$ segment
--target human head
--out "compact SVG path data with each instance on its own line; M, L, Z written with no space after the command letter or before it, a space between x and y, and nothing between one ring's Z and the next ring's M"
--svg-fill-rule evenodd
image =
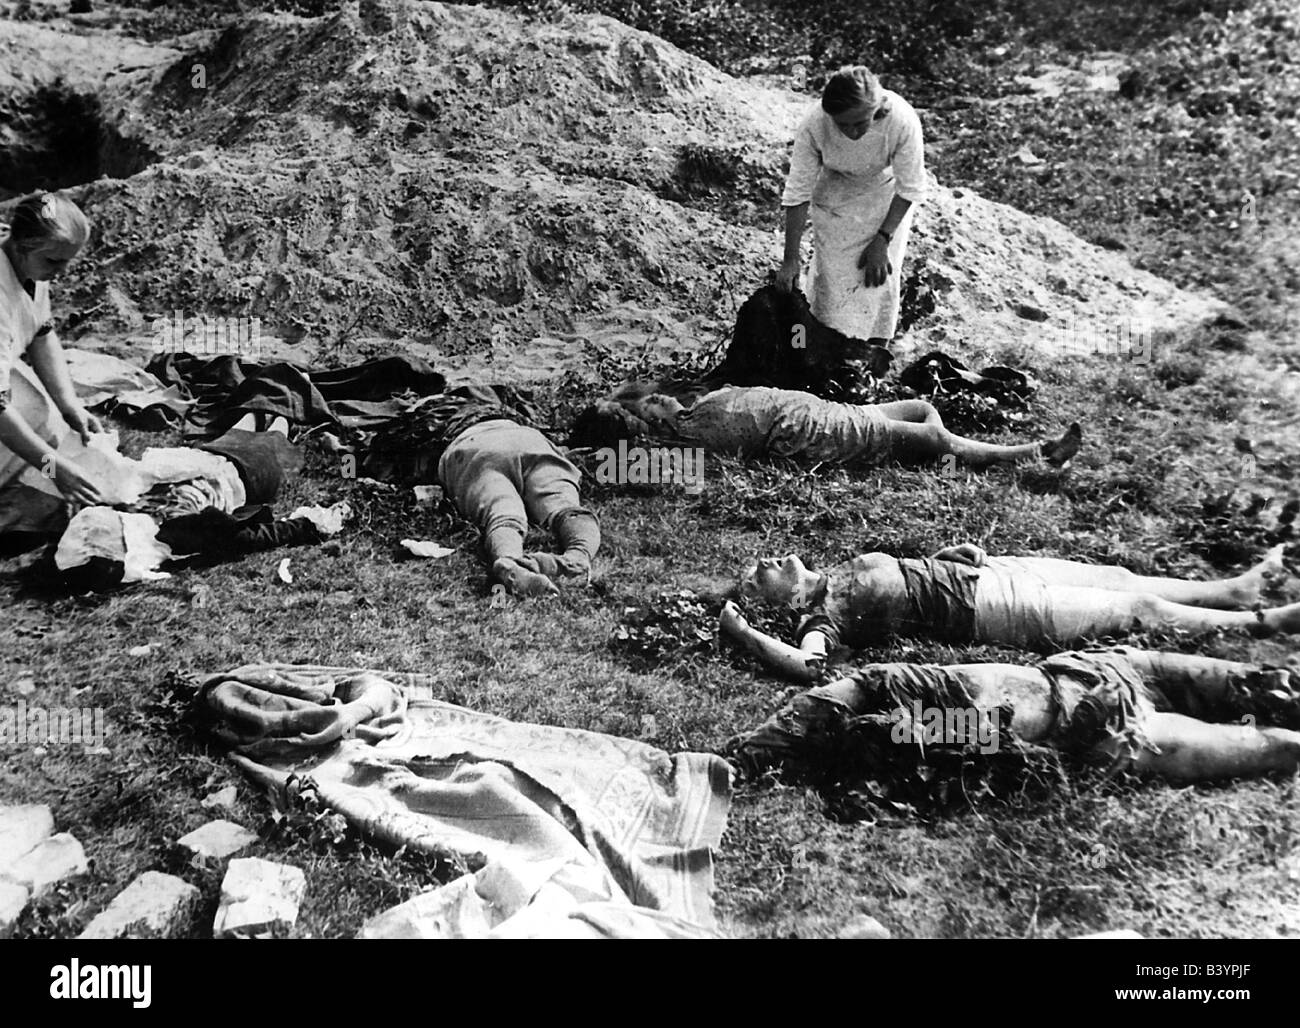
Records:
M8 237L4 245L22 279L47 280L60 274L85 245L90 233L89 223L80 208L63 194L39 192L23 199L14 209L10 220Z
M742 575L740 583L741 598L754 600L773 605L805 606L822 577L806 567L797 555L790 554L782 558L764 558Z
M678 415L686 408L673 397L663 393L652 393L637 399L626 401L624 405L634 414L653 428L664 427L671 429L676 429Z
M822 92L822 108L835 122L840 131L851 139L861 138L867 131L872 121L881 115L884 91L877 77L863 65L842 67L829 78Z

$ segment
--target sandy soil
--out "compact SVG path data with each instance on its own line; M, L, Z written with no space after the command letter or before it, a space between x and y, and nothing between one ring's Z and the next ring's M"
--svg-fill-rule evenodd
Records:
M499 10L385 0L325 19L255 15L230 28L146 45L109 28L112 7L95 5L103 21L7 22L0 81L12 85L11 109L32 114L42 85L96 101L101 130L100 177L77 191L98 227L94 247L55 295L73 338L145 349L152 319L177 308L189 315L257 315L276 338L270 351L328 360L398 344L457 369L523 380L586 366L593 347L675 350L712 343L728 331L736 306L774 267L779 253L778 198L794 124L811 97L758 80L736 80L654 37L596 15L533 23ZM907 274L932 288L938 305L900 348L943 346L976 360L1009 345L1086 346L1133 323L1145 331L1202 321L1219 306L1132 267L1122 255L1090 245L1053 220L1031 217L970 192L939 187L917 217ZM42 121L31 117L22 143L40 150Z

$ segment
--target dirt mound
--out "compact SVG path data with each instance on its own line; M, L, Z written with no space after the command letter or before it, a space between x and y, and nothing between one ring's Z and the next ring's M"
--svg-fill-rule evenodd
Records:
M41 61L43 34L80 33L108 70L64 88L96 99L114 133L139 163L102 161L88 172L123 176L92 181L80 194L98 229L94 249L57 292L74 332L125 335L147 345L151 320L173 310L206 315L255 314L291 348L329 359L400 342L413 351L458 366L496 365L503 374L526 377L589 364L590 345L669 351L713 342L728 331L738 303L774 268L779 252L777 203L792 130L808 96L737 80L647 34L592 14L533 22L503 11L430 3L371 0L324 19L265 14L157 48L57 22L22 26L28 60ZM1155 328L1204 319L1214 308L1072 235L1059 224L942 187L918 216L911 261L912 290L935 308L912 329L915 344L1050 342L1069 325L1105 326L1136 315Z

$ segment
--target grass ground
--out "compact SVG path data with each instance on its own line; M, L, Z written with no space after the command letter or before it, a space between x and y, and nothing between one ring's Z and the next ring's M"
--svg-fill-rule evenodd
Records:
M775 708L787 687L709 638L650 667L634 650L609 648L611 633L649 596L723 578L756 555L797 551L820 566L872 548L914 556L966 539L996 550L1121 563L1141 572L1203 577L1237 571L1280 535L1276 517L1299 472L1295 343L1295 196L1283 178L1252 191L1267 199L1253 237L1227 225L1235 183L1220 181L1224 153L1271 154L1261 128L1286 133L1284 116L1208 115L1189 131L1211 130L1221 152L1188 150L1171 169L1147 161L1172 138L1165 117L1188 98L1155 91L1124 109L1116 98L1078 97L944 113L935 119L939 177L1128 243L1136 259L1180 282L1214 290L1241 307L1247 327L1218 326L1158 342L1149 365L1101 356L1048 359L982 342L980 356L1030 367L1043 381L1028 428L1046 432L1080 419L1088 444L1071 469L950 474L889 468L861 475L709 460L703 493L587 484L606 529L594 587L545 604L492 605L471 530L441 509L418 508L410 496L341 478L328 458L316 454L282 505L349 498L359 519L335 544L260 555L106 595L57 599L29 590L13 561L0 563L0 592L9 615L0 628L0 703L16 702L15 682L30 675L42 706L104 706L111 733L106 756L8 749L0 766L0 796L47 804L94 858L91 874L62 885L23 916L20 936L72 935L137 873L156 866L180 871L204 891L192 934L206 935L216 903L217 878L176 864L170 843L212 816L200 801L217 786L239 783L234 819L263 831L255 852L303 866L309 878L300 935L350 935L367 916L459 871L456 867L378 852L308 808L281 813L187 727L185 676L257 661L297 661L427 671L442 681L442 698L509 717L642 737L665 749L713 749ZM725 929L739 935L826 936L863 909L903 936L1057 936L1116 926L1167 935L1240 936L1300 931L1294 869L1300 849L1300 797L1294 779L1188 789L1079 780L1050 799L981 806L953 817L836 824L815 795L785 785L739 791L717 864L719 912ZM1250 64L1271 52L1289 71L1298 59L1295 26L1257 21L1224 30ZM1174 649L1284 662L1294 641L1209 636L1151 640ZM1157 84L1197 37L1168 28L1135 37L1133 58ZM864 660L1029 659L1023 654L902 643L862 654ZM1046 60L1087 53L1093 33L1066 46L1035 27L1008 27L1017 54ZM1004 155L1038 132L1055 169L1046 181L1007 168ZM461 548L442 563L400 560L401 537L433 538ZM1265 75L1273 113L1296 95L1287 74ZM545 396L559 424L578 397ZM291 557L292 585L274 574L284 556ZM132 448L165 441L128 431ZM1107 183L1091 194L1079 187L1087 175ZM141 643L155 644L146 658L127 655ZM1234 440L1254 441L1249 461Z

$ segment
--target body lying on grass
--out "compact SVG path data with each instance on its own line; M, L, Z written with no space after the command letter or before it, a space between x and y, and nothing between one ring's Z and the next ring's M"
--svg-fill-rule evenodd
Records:
M1091 762L1175 782L1192 782L1294 771L1300 766L1300 678L1292 671L1191 655L1117 647L1056 654L1031 667L994 663L942 666L905 663L868 665L847 676L799 694L767 722L728 745L734 759L751 774L779 766L814 775L833 763L874 767L885 778L894 759L915 760L918 754L893 752L889 747L980 743L979 752L990 753L1011 741L1046 746ZM844 747L883 752L844 752Z
M820 673L828 652L841 645L856 649L890 635L928 635L947 642L1010 645L1047 651L1087 640L1159 628L1195 631L1248 628L1300 633L1300 603L1255 611L1266 585L1283 577L1282 545L1273 548L1258 566L1234 578L1209 583L1139 576L1123 568L1036 557L990 557L978 546L967 544L942 550L931 558L896 558L879 552L858 556L821 574L808 569L796 555L762 560L741 578L741 597L809 611L798 629L798 648L750 627L734 602L725 604L719 627L776 670L794 679L813 680Z
M486 387L464 387L425 400L371 437L363 469L376 477L439 484L464 518L479 527L494 577L513 595L531 597L558 593L555 580L590 578L591 562L600 544L600 528L595 514L580 504L580 471L541 432L527 424L527 404L507 402L511 391ZM525 552L524 543L529 523L553 533L561 552Z
M631 383L584 411L575 424L574 443L603 445L644 434L665 434L716 453L753 457L789 457L812 461L872 466L891 462L919 464L951 458L974 467L1039 459L1061 467L1079 451L1083 433L1076 422L1059 439L1012 445L988 443L956 435L946 428L936 408L923 400L904 400L868 406L824 400L809 393L778 388L727 386L697 397L687 406L678 398L659 391L653 383Z

